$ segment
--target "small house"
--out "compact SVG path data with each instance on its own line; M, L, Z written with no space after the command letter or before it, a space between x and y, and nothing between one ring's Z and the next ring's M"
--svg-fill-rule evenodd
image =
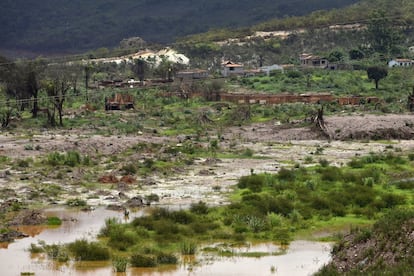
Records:
M388 65L390 68L395 67L408 67L413 66L414 62L413 60L407 59L394 59L390 61L389 60Z
M222 76L224 76L225 77L233 75L243 75L244 73L244 66L241 64L236 63L229 61L227 61L222 63L222 72L221 70Z
M301 54L300 59L300 64L302 67L321 68L327 68L328 64L328 60L315 55L309 54L303 53L305 54Z

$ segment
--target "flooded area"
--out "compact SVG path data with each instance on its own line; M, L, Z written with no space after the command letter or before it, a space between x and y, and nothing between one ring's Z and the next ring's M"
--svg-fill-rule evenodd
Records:
M330 260L330 244L326 243L303 241L293 241L285 252L278 246L270 244L251 245L234 249L234 255L230 257L222 257L212 253L207 253L202 251L195 256L182 258L177 266L163 266L155 268L128 268L126 273L113 273L111 262L76 262L58 263L50 261L43 254L31 254L28 250L32 243L37 244L40 240L50 244L62 244L84 238L90 240L95 239L100 230L104 225L106 218L116 218L122 221L127 221L122 211L113 211L100 207L95 210L86 212L58 207L46 210L45 214L49 216L58 216L64 220L61 226L57 227L31 226L17 228L21 231L29 235L29 237L17 240L13 243L3 245L0 249L0 264L2 268L1 275L7 276L20 275L24 272L28 272L43 276L56 275L136 275L158 276L165 275L171 276L186 275L285 275L310 275ZM144 208L130 214L129 220L145 214L149 209ZM245 257L249 253L259 252L262 257Z

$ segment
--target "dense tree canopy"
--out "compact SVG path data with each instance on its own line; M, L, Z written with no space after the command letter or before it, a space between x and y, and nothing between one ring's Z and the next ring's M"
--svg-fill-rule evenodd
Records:
M380 80L388 76L388 71L386 68L378 66L373 66L368 68L367 69L367 73L368 77L370 80L374 80L375 84L375 88L378 89L378 85Z
M212 0L208 1L196 0L181 0L177 1L163 0L156 1L138 0L126 0L122 1L108 0L104 1L60 0L45 0L41 1L27 0L20 0L10 1L6 0L0 2L0 49L29 50L44 53L60 51L82 51L104 47L114 47L123 39L138 36L149 42L172 42L176 37L208 31L212 28L248 26L274 18L279 18L295 15L304 15L316 10L337 8L357 2L359 0L299 0L293 2L289 0L264 0L260 1L236 0Z

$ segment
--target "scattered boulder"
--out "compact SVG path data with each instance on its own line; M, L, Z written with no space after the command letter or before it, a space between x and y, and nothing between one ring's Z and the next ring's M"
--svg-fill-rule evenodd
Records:
M203 176L215 175L216 173L214 171L205 169L204 170L200 170L198 173L198 175Z
M12 242L16 239L18 238L22 238L29 237L29 235L23 233L15 230L9 229L7 232L3 233L0 234L0 242Z
M208 158L202 163L205 165L212 165L216 164L220 162L220 159L214 158Z
M156 181L153 179L147 179L143 180L143 185L147 186L151 186L156 185Z
M149 205L143 198L139 196L136 196L128 200L125 204L127 207L131 208L135 208L144 206Z
M118 183L118 179L115 175L111 174L109 175L105 175L100 177L98 180L100 183Z
M37 225L46 224L48 218L44 215L38 210L28 210L21 213L14 218L10 223L10 225Z
M10 210L10 209L14 206L12 205L19 204L19 201L16 199L9 199L6 201L1 203L0 206L0 212L3 213L4 213Z
M118 195L120 199L129 199L129 197L123 192L119 192Z
M136 182L135 176L134 178L132 175L124 175L126 176L122 176L122 179L121 177L120 182L126 183L128 184L132 184Z

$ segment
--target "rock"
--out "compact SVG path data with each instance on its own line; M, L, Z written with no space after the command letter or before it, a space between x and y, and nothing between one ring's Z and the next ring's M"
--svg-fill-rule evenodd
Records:
M135 196L127 201L125 205L130 208L142 207L143 206L148 205L144 200L143 198L139 196Z
M129 197L123 192L119 192L118 195L120 199L129 199Z
M118 183L118 181L117 177L111 174L109 175L105 175L99 178L98 181L101 183Z
M23 212L13 219L10 223L10 225L35 225L46 224L47 220L47 217L43 215L40 211L36 210L29 210Z
M127 183L127 184L131 184L136 182L136 179L131 175L124 175L126 176L122 176L122 179L121 177L120 182Z
M147 186L151 186L156 185L156 181L152 179L147 179L143 180L143 185Z
M198 173L198 175L203 176L215 175L215 172L210 170L200 170Z
M29 237L29 235L23 233L15 230L10 230L5 233L0 234L0 242L12 242L17 238L22 238Z

